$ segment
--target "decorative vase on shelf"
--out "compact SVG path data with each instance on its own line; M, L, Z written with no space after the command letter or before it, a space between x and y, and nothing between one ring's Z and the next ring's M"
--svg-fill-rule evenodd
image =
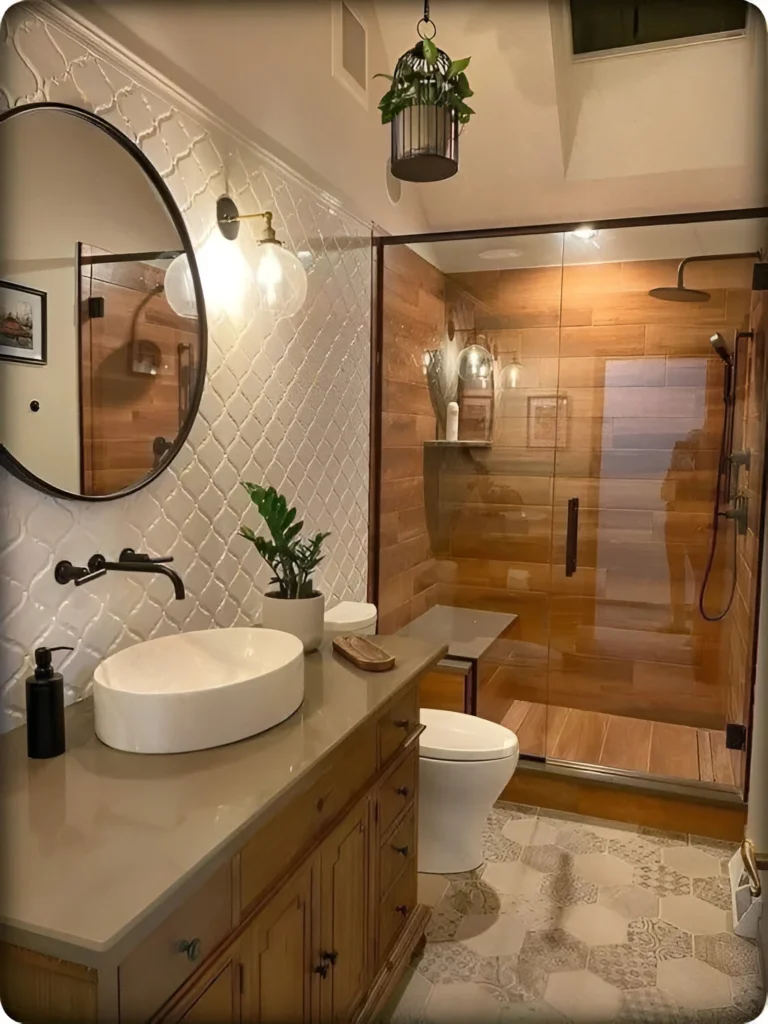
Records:
M322 642L324 633L325 598L321 593L315 593L309 597L295 599L285 598L278 592L263 594L262 617L261 623L264 628L276 630L294 635L302 642L306 654L317 650Z
M257 535L249 528L241 526L240 535L251 542L274 574L271 581L278 589L263 595L262 626L294 635L303 643L305 654L317 650L323 640L325 603L324 596L313 587L312 574L322 560L320 552L323 543L330 533L319 533L308 539L301 539L304 521L297 521L297 510L289 507L286 499L271 487L267 488L249 483L242 484L263 517L270 533L270 538Z

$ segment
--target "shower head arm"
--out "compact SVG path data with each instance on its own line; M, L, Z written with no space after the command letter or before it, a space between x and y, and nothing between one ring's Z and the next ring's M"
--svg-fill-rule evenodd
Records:
M754 259L761 261L763 257L763 252L759 250L755 252L748 252L713 255L707 255L693 256L685 258L680 262L678 269L678 289L684 289L684 274L686 266L691 263L719 261L741 259Z

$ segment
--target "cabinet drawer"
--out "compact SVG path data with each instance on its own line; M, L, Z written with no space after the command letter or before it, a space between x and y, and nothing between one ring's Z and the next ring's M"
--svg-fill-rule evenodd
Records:
M163 922L160 926L132 951L119 967L120 1014L121 1024L136 1024L147 1021L192 974L225 938L232 928L231 883L231 865L227 863L195 894Z
M379 909L379 939L377 957L379 961L387 954L405 926L408 918L417 905L417 877L416 860L411 860L392 888L381 901Z
M379 762L382 766L390 759L412 734L419 724L418 688L414 685L392 705L379 721L378 742Z
M266 824L241 850L240 906L243 911L270 887L273 881L298 859L303 850L310 846L315 835L334 819L376 773L375 735L376 721L371 721L360 729L329 757L327 765L316 779L302 792L292 798L289 805Z
M407 863L415 857L416 849L415 806L412 805L399 825L391 835L381 844L379 856L379 888L380 898L385 895Z
M382 783L379 792L379 820L380 836L386 832L398 816L413 800L416 792L418 765L418 746L414 745L413 749L405 758L400 765L396 767Z

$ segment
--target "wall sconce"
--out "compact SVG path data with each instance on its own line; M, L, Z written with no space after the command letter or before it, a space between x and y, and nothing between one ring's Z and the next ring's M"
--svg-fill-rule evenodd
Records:
M226 194L217 201L217 220L221 233L232 242L238 237L240 221L259 218L264 219L264 227L252 268L256 287L258 304L262 309L288 316L295 314L303 306L307 292L307 275L303 265L297 256L283 247L283 243L278 240L272 225L273 215L271 211L241 215L234 201Z
M502 390L506 390L518 388L523 367L515 351L511 361L502 368L500 379L500 383Z
M470 382L488 382L492 380L493 374L493 356L487 349L480 345L474 343L461 351L458 371L460 379Z
M307 293L307 274L300 260L279 241L272 226L272 211L241 215L234 201L228 195L218 198L216 209L217 222L221 236L232 243L238 238L240 221L259 218L264 219L264 227L255 256L251 262L249 270L255 284L256 303L259 308L279 315L290 316L298 312L305 302ZM171 307L181 316L192 317L197 315L192 283L185 254L174 259L166 274L165 283L166 296ZM206 250L214 243L215 236L204 245L201 255L201 276L205 279ZM213 261L221 266L221 258Z

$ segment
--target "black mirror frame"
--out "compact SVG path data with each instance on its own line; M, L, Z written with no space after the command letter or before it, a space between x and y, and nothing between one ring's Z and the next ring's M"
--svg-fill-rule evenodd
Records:
M0 442L0 465L15 477L37 490L52 497L74 501L97 502L109 501L129 496L143 489L167 469L185 444L198 413L206 378L208 337L206 315L202 285L191 240L182 215L165 181L149 159L131 139L105 119L90 111L70 104L51 102L38 102L14 107L0 113L0 124L11 117L41 109L55 110L72 115L93 125L102 131L125 150L139 165L156 189L161 198L178 234L182 247L188 258L198 312L199 370L191 396L187 417L166 456L151 472L136 484L110 495L83 495L67 491L50 484L30 471L13 456L4 445Z

